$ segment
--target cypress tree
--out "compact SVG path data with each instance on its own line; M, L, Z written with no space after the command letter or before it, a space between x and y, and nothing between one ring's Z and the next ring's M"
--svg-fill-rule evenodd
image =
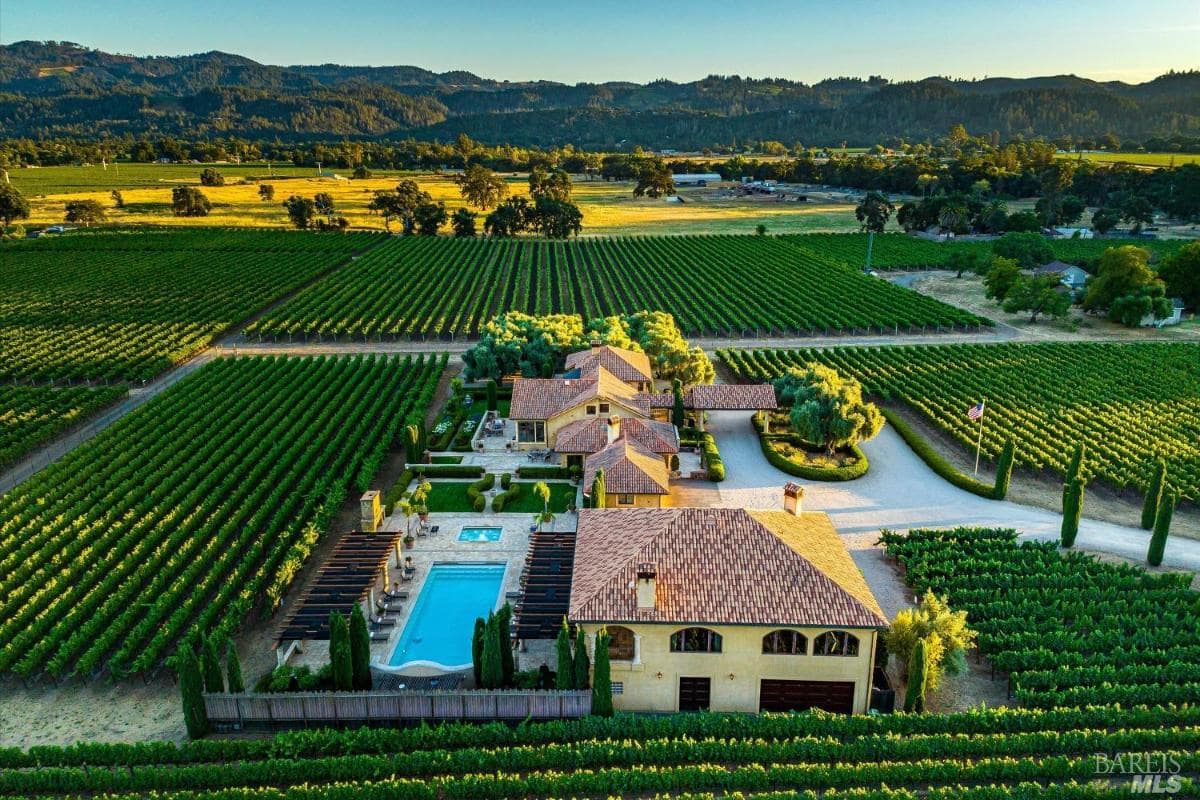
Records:
M582 627L578 627L573 659L574 675L574 689L589 689L589 670L590 666L586 643L586 636Z
M360 605L356 603L351 611L349 633L352 667L353 687L358 690L369 690L372 686L372 679L370 667L370 636L367 624Z
M570 690L574 688L574 667L571 650L571 637L565 616L556 639L557 670L555 680L557 690Z
M515 667L512 648L511 631L512 607L507 601L497 614L497 632L503 679L502 687L512 687L514 680Z
M608 651L609 639L606 629L602 628L597 635L594 662L594 677L592 691L592 706L591 713L596 716L609 717L613 716L613 701L609 659Z
M244 681L241 669L240 661L237 654L236 649L231 641L228 647L227 656L227 675L228 691L231 693L241 693L245 691Z
M203 700L203 683L199 661L192 647L185 642L177 652L174 661L174 667L178 675L183 715L189 737L194 739L202 737L208 732L208 723Z
M335 691L348 691L353 689L353 666L349 632L345 617L334 610L330 615L330 631L329 648L332 678Z
M1166 483L1167 468L1164 461L1158 460L1145 496L1140 523L1143 529L1150 530L1154 527L1163 496Z
M477 617L474 628L472 638L472 662L475 687L482 688L482 659L484 647L484 640L486 628L486 621L481 617Z
M1175 493L1168 488L1163 494L1156 515L1146 561L1152 566L1157 566L1161 565L1177 499Z
M595 475L591 489L590 499L592 508L604 508L606 504L606 497L605 478L603 469L598 469Z
M908 669L908 678L904 706L905 712L922 713L925 708L925 696L927 685L927 660L925 643L923 639L918 639L911 654Z
M998 459L995 482L993 489L993 499L1002 500L1006 497L1011 481L1011 477L1015 455L1015 442L1010 437L1005 443Z
M684 398L681 380L675 378L672 382L673 404L671 422L678 428L683 428L685 421L685 413Z
M420 432L417 424L409 424L406 428L405 442L406 460L409 463L419 463L420 459Z
M491 690L500 688L503 682L503 671L500 651L497 620L495 614L490 614L485 627L484 644L481 670L482 688Z
M1081 440L1077 445L1067 469L1065 483L1068 484L1081 479L1084 468L1085 454L1085 444Z
M1061 530L1061 546L1065 548L1072 547L1077 537L1081 515L1085 487L1081 480L1077 479L1064 486L1063 495L1063 518Z
M486 386L487 411L495 411L498 409L497 390L497 382L493 379L488 379Z
M225 691L224 681L216 646L212 640L206 636L201 639L201 654L200 661L204 687L205 691L209 693L221 693Z

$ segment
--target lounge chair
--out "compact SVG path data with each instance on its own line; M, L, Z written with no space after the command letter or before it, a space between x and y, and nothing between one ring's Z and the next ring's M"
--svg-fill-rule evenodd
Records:
M383 592L383 597L388 601L405 601L409 599L410 593L404 590L396 592Z

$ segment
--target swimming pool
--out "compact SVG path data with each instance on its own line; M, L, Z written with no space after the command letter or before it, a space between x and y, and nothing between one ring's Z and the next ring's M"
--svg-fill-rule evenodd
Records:
M497 542L501 537L503 529L500 527L463 527L458 536L458 541L467 542Z
M495 609L504 579L506 565L486 563L435 563L431 568L397 644L388 661L388 666L396 668L420 662L425 665L451 669L463 669L471 666L471 640L475 619Z

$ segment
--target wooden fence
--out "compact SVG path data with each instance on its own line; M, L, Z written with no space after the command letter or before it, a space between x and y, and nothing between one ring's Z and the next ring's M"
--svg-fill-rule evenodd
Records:
M434 691L280 693L276 694L205 694L204 701L209 721L216 729L254 727L333 726L348 724L402 725L422 721L477 721L539 719L575 719L588 715L591 710L591 691L535 691L508 690L444 692Z

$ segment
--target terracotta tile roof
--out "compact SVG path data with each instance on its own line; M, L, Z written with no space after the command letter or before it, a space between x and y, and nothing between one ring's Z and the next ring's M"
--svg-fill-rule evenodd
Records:
M622 381L630 382L651 381L653 376L649 358L645 353L605 345L598 348L594 348L569 354L566 359L566 370L578 369L584 377L592 375L601 367L606 369Z
M575 421L558 430L554 448L558 453L595 453L608 445L608 415L600 417ZM634 439L651 451L658 454L677 453L680 449L678 433L674 425L664 422L622 416L620 420L620 435Z
M580 512L568 619L581 622L653 622L677 624L738 624L885 628L887 620L825 513L809 512L798 518L783 512L751 512L741 509L692 508L648 509L587 509ZM638 609L634 588L638 564L655 564L657 589L655 609Z
M778 408L773 386L769 384L712 384L710 385L698 385L689 390L685 396L685 407L700 411L721 410L772 410Z
M623 436L597 453L585 457L584 465L584 490L588 492L598 469L604 469L606 493L615 494L670 494L669 472L661 456L657 455L638 442Z
M641 393L601 367L593 376L580 378L518 379L514 382L509 418L521 420L544 420L590 401L599 399L619 403L627 409L644 415L649 413L649 396Z
M687 410L713 411L720 410L773 410L778 408L773 387L769 384L713 384L711 385L698 385L686 391L684 395L684 405ZM674 400L672 392L661 392L650 396L651 408L673 408Z

